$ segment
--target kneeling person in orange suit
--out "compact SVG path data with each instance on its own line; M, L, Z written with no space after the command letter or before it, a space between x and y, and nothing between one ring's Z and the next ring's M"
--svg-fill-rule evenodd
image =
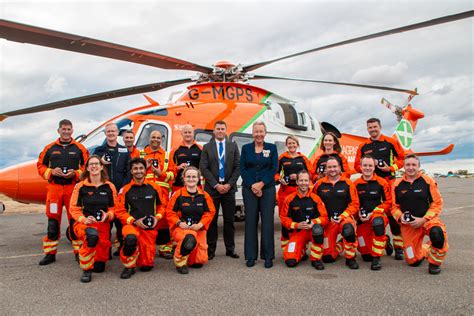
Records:
M346 265L351 269L358 269L359 266L355 259L357 246L356 233L356 224L353 217L357 212L359 208L359 202L356 189L354 185L351 181L341 174L341 167L339 161L335 158L329 157L326 163L326 176L317 181L313 190L322 200L326 208L330 221L326 227L325 232L323 262L327 263L334 262L337 258L342 249L337 241L338 234L342 234L343 240L344 252L346 260Z
M364 261L371 262L371 270L380 270L382 268L380 259L385 248L387 239L385 232L388 221L386 213L390 211L392 203L390 184L385 180L374 173L376 164L375 159L371 156L367 155L362 157L360 165L362 173L362 176L353 183L356 187L360 204L358 215L357 227L358 249L361 254Z
M401 234L403 239L405 256L407 263L411 266L419 266L426 256L428 258L430 274L439 274L441 270L440 266L445 258L448 250L448 237L444 223L439 218L443 205L443 200L438 189L436 182L430 177L420 172L420 162L418 157L414 155L408 155L404 161L405 175L401 178L396 180L392 191L393 203L392 214L396 220L401 223ZM423 239L427 234L430 240L428 244L423 244Z
M215 214L215 208L212 199L208 193L198 188L198 183L201 177L200 171L196 168L191 166L186 168L183 172L184 187L175 192L167 207L166 213L166 217L170 226L171 234L177 244L174 255L174 260L178 273L183 274L188 274L188 266L195 268L199 268L208 262L207 242L206 238L207 230Z
M320 198L309 190L311 176L308 171L302 170L297 175L296 181L297 185L297 190L286 198L280 215L281 223L289 232L289 242L284 246L283 253L285 262L288 267L294 267L302 260L307 259L306 250L306 244L311 241L310 256L312 266L318 270L323 270L324 266L321 259L323 253L324 227L328 223L327 213L324 205Z
M109 259L109 252L111 248L110 233L110 226L109 222L114 219L114 212L118 203L116 190L113 184L107 180L107 174L99 156L92 155L85 164L86 170L81 176L83 180L75 186L71 200L70 208L72 217L76 221L74 225L74 231L76 235L82 242L81 248L79 250L79 261L81 269L84 271L81 277L81 282L86 283L91 281L92 272L103 272L105 269L105 264Z
M156 183L145 181L146 169L146 161L142 158L134 158L130 163L130 168L132 176L132 181L123 187L119 196L119 206L116 211L116 215L123 225L123 229L124 243L120 253L120 258L125 268L120 276L123 279L129 279L135 272L135 266L139 266L140 271L149 271L153 268L156 249L155 243L157 236L157 223L165 216L165 208L166 198L162 196L161 189Z

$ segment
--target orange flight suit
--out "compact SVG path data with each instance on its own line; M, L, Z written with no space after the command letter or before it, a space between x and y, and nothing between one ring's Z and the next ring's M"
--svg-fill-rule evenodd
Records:
M74 253L77 254L80 247L80 242L72 232L73 220L72 220L69 207L72 193L75 185L79 180L81 173L83 172L85 163L89 156L87 149L81 144L73 140L67 144L62 144L59 139L47 145L40 154L37 163L38 172L41 177L48 181L47 187L46 208L46 216L51 220L56 220L57 238L49 238L48 235L43 238L43 252L46 254L56 254L59 243L60 235L60 227L63 207L66 207L67 215L69 223L70 223L67 234L72 243ZM75 170L75 177L70 179L53 176L51 171L57 167L61 168L65 167Z
M208 262L208 248L206 236L209 226L216 212L213 201L208 193L198 188L197 194L192 196L188 193L186 187L183 187L173 195L167 207L166 214L167 219L170 224L171 233L173 238L177 243L174 255L174 260L176 267L181 267L187 265L200 264L204 264ZM184 239L188 234L193 235L197 242L196 246L189 255L181 256L181 247ZM205 226L198 231L177 227L180 221L186 222L188 214L192 214L192 224L201 223Z
M328 220L327 213L323 202L316 194L309 192L305 195L302 195L297 191L288 196L280 213L280 219L282 224L289 232L289 239L287 244L285 245L283 253L285 262L290 259L295 259L299 263L306 252L306 245L311 241L310 261L320 260L323 253L323 243L314 243L311 229L305 230L296 229L300 221L311 221L314 225L319 224L324 228L327 224ZM304 215L308 213L307 217Z
M79 263L82 270L93 270L95 262L101 262L106 263L109 259L109 253L112 245L110 239L110 226L109 222L114 219L114 213L118 203L117 195L115 187L111 182L107 181L103 184L97 187L90 183L87 179L78 183L75 187L71 199L70 210L72 218L76 221L74 225L74 232L82 243L79 252ZM98 209L105 210L108 219L104 222L95 222L91 224L84 224L85 218L92 215L89 211ZM98 233L98 242L94 247L89 247L86 230L90 228L95 229Z
M400 222L401 217L408 211L412 216L419 218L422 217L427 220L424 225L416 229L408 224L401 224L401 234L403 239L405 258L408 264L413 264L427 256L429 262L435 265L441 265L446 256L449 247L448 242L448 238L445 225L439 218L443 205L443 200L438 189L436 182L430 177L420 172L417 178L412 182L408 181L405 176L395 181L392 191L393 202L392 213L395 219ZM432 230L437 230L442 233L437 235L443 239L442 245L438 245L432 238ZM430 240L427 244L423 244L423 240L425 236L429 236Z
M152 170L151 167L147 168L146 180L155 183L160 186L162 195L166 200L165 205L168 200L171 191L171 187L176 175L176 167L168 152L166 152L161 146L158 150L154 151L147 145L141 152L141 157L146 160L151 159L157 159L159 167L163 173L158 178ZM174 243L171 239L169 227L167 220L163 220L159 221L157 227L159 236L170 236L169 241L168 240L163 244L159 244L158 249L159 253L162 254L166 252L170 253L173 251Z
M120 258L125 268L130 268L146 266L153 266L156 249L155 243L158 233L157 225L152 229L143 229L138 227L133 224L135 220L152 214L158 222L165 217L166 204L166 199L162 194L161 188L156 184L152 182L146 181L141 185L137 184L132 178L131 182L124 186L121 191L119 197L119 204L115 214L123 225L123 235L125 239L130 235L135 235L138 242L135 252L130 256L125 255L123 247L120 252Z
M387 181L380 177L374 174L372 178L368 181L365 181L362 176L354 182L354 184L357 190L360 204L360 207L365 209L369 213L371 214L369 220L365 222L359 221L357 223L358 251L363 255L369 254L373 257L381 257L385 249L387 237L386 236L385 231L388 221L386 214L391 209L392 203L391 188ZM377 236L373 230L373 220L379 216L383 221L383 233L381 236Z
M324 232L325 237L324 244L324 251L323 256L330 256L335 260L342 250L337 242L338 235L342 233L343 225L350 224L356 234L356 224L353 217L358 212L359 206L357 191L353 183L348 179L342 175L338 182L332 185L327 176L319 179L312 191L319 196L325 205L329 220ZM357 240L350 242L343 238L343 246L344 254L346 259L351 259L355 257L357 246ZM338 224L330 220L333 214L338 214L341 220Z
M278 184L282 178L288 180L289 174L296 174L302 170L307 170L310 174L310 179L312 179L314 173L312 167L312 165L306 156L298 152L298 155L295 157L291 157L287 151L280 155L278 159L278 171L275 176L275 180ZM277 193L277 203L279 211L280 217L286 198L295 192L297 187L296 182L297 181L291 180L288 185L281 184ZM282 251L289 240L288 230L282 225L281 238L280 236Z

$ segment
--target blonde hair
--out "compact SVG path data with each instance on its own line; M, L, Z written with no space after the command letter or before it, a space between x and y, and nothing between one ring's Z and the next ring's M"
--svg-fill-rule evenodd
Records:
M299 147L300 145L299 140L296 136L292 135L288 135L285 141L285 144L289 143L288 142L288 140L292 140L296 142Z
M257 121L253 123L252 126L252 130L257 126L263 126L264 128L265 134L267 131L266 124L262 121Z

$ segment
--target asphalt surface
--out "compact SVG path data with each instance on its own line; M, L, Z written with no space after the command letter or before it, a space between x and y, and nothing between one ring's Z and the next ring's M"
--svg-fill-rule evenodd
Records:
M70 251L70 246L64 237L61 241L56 263L46 266L37 265L41 257L41 237L47 228L44 214L4 214L0 216L0 315L21 314L135 314L142 313L165 314L321 314L474 314L473 268L474 210L473 179L439 179L439 185L445 202L442 217L448 229L450 249L441 274L436 276L429 275L427 262L416 269L390 257L382 257L383 270L379 271L370 271L370 264L359 261L361 268L355 271L345 267L343 258L332 264L326 264L325 271L315 271L307 261L294 269L285 268L281 251L277 246L277 256L273 269L265 269L259 260L254 268L246 268L243 256L243 223L236 223L236 249L242 259L232 259L225 256L223 241L219 239L217 257L199 270L191 269L188 276L178 275L172 262L157 257L155 269L147 273L139 272L127 281L119 278L122 266L116 257L108 264L105 273L93 275L92 283L82 284L79 280L81 272ZM279 221L275 221L275 240L279 238Z

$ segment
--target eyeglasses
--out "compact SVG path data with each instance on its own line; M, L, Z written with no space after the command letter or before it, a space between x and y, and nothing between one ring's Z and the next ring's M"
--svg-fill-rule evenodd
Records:
M89 163L88 166L97 166L102 165L98 162L94 163Z

